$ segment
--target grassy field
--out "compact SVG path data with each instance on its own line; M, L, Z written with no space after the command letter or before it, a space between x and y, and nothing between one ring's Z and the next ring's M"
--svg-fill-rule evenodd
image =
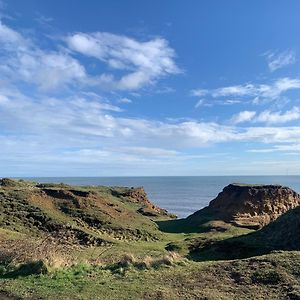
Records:
M185 261L168 265L160 265L146 269L134 266L131 262L115 268L111 267L89 266L80 265L71 268L58 270L44 275L34 275L7 279L1 278L1 289L13 299L151 299L287 299L299 299L300 295L299 273L300 267L300 252L286 252L282 253L275 253L264 256L241 260L213 262L197 262Z

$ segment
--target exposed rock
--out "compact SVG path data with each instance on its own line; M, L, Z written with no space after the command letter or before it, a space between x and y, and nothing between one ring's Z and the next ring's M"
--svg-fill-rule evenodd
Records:
M195 220L205 213L209 213L212 219L217 219L232 223L237 226L255 229L258 229L277 219L281 215L291 209L297 207L300 203L300 195L288 187L284 187L279 185L254 185L230 184L224 188L222 192L218 194L216 198L210 202L208 207L195 213L188 218Z
M132 188L123 193L122 196L125 197L129 198L132 202L141 204L143 205L139 210L138 208L138 212L146 216L168 215L173 218L177 218L176 217L175 215L169 215L167 211L154 205L154 204L150 202L145 191L143 187L139 187L137 188Z
M156 225L150 217L165 216L168 220L171 216L164 210L157 207L149 201L143 188L109 187L72 186L61 184L39 184L32 182L8 179L0 179L0 227L25 233L29 232L38 236L51 235L61 242L66 241L70 245L93 246L100 246L108 244L113 240L158 240L161 234Z
M134 188L133 187L123 192L122 196L131 198L133 202L140 203L144 203L150 201L147 199L147 195L143 187L140 187Z

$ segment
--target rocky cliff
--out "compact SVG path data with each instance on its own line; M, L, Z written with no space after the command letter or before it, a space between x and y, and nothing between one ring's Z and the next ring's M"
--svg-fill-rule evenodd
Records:
M155 205L151 202L149 200L147 194L144 189L143 187L136 187L138 188L133 188L126 190L127 191L121 194L121 195L126 198L135 203L141 204L143 206L137 211L143 215L148 216L152 216L167 215L172 218L176 218L176 215L170 214L164 209L161 208Z
M168 219L172 217L167 211L156 206L150 202L143 188L111 187L88 187L72 186L64 184L40 184L26 181L3 178L0 182L0 229L16 231L23 233L29 231L37 236L50 235L60 240L67 238L68 242L83 245L104 245L115 240L158 240L160 233L152 218L163 217Z
M215 219L219 219L233 224L238 226L256 229L258 229L277 219L281 215L291 209L297 207L300 203L300 195L298 194L290 188L278 185L254 185L230 184L223 189L216 198L212 200L206 209ZM201 214L201 210L192 215L190 218L194 219Z

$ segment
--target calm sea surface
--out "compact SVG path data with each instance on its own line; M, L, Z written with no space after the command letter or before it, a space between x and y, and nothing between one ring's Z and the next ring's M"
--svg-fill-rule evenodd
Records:
M288 186L300 193L300 176L222 176L218 177L212 176L199 176L195 177L59 177L25 178L39 182L65 183L75 185L95 185L118 186L123 186L136 187L143 186L148 194L150 200L159 206L164 208L180 217L184 217L206 206L224 187L230 183L239 183L278 184Z

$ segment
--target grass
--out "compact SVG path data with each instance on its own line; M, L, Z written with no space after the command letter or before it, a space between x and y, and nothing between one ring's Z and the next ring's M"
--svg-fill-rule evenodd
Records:
M173 265L160 268L142 269L130 268L125 272L118 273L102 267L94 267L82 265L67 269L54 271L54 273L36 276L19 277L15 279L1 279L0 286L2 290L25 299L35 299L40 297L44 299L153 299L276 299L295 299L299 293L299 280L300 258L299 252L286 252L284 253L276 253L265 256L243 260L237 260L229 262L207 262L197 263L189 262L183 265Z

